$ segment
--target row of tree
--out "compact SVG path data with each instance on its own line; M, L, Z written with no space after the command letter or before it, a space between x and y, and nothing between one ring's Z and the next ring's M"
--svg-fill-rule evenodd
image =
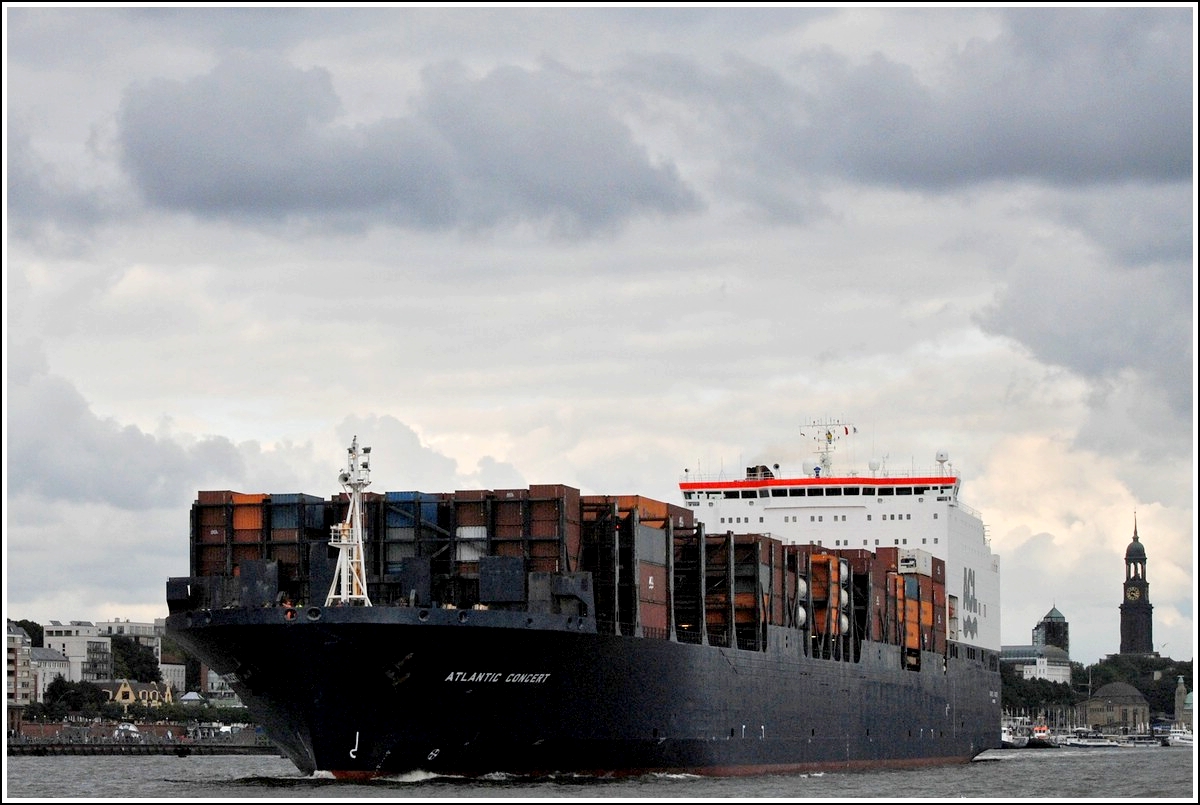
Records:
M1151 655L1112 655L1088 667L1072 662L1072 683L1056 683L1043 679L1022 680L1014 665L1001 663L1002 691L1002 708L1009 712L1029 712L1077 705L1087 700L1093 692L1112 682L1124 682L1134 687L1146 698L1152 719L1175 719L1175 693L1179 676L1183 676L1187 684L1192 680L1192 661L1183 662Z

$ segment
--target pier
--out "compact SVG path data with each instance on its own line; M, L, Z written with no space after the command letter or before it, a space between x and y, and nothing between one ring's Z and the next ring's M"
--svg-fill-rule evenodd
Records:
M125 756L174 755L181 757L197 755L281 755L280 751L274 745L218 743L124 743L23 742L19 743L7 743L7 756L98 756L102 755Z

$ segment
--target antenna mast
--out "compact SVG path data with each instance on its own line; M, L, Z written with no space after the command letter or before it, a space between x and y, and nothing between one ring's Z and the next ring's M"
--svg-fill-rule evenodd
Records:
M363 519L362 490L370 484L368 456L372 448L364 447L360 450L355 436L348 450L348 468L339 474L339 481L350 494L350 504L345 522L332 526L330 545L339 549L336 572L326 600L326 606L337 605L354 605L371 606L367 592L363 554Z
M806 435L806 430L813 434L813 438L816 444L817 463L812 469L814 474L819 478L822 473L827 477L831 474L833 466L832 454L836 448L834 443L857 433L857 428L849 423L836 418L812 419L801 427L801 436Z

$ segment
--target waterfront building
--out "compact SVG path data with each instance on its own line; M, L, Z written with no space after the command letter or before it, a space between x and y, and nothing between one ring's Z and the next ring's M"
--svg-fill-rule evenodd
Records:
M153 651L156 662L161 662L161 644L165 626L158 623L132 622L128 619L118 619L111 621L97 621L96 624L99 634L110 637L119 636L129 638L141 645Z
M17 625L12 620L7 620L6 639L6 706L7 730L9 735L19 732L23 717L23 711L34 699L33 677L30 658L31 640L23 628Z
M47 687L60 675L65 681L69 680L70 670L70 663L67 657L57 650L43 647L32 647L30 650L31 664L34 680L35 700L40 703L44 702Z
M1002 645L1000 659L1002 663L1013 666L1022 679L1045 679L1052 682L1071 684L1071 667L1069 655L1069 624L1064 615L1054 606L1032 629L1032 645Z
M1151 730L1151 726L1148 701L1133 685L1122 682L1113 682L1099 688L1091 697L1079 706L1080 721L1095 730L1111 734L1148 734Z
M97 682L97 686L106 693L109 701L122 705L127 713L130 705L137 704L152 708L174 704L173 692L170 685L153 682L148 683L125 680L109 680Z
M170 685L174 691L182 691L186 689L186 667L183 663L165 662L160 662L159 667L161 674L163 683Z
M1071 666L1069 657L1064 650L1052 645L1031 645L1029 646L1002 646L1000 658L1001 663L1013 666L1021 678L1026 680L1043 679L1053 682L1071 684Z
M43 646L57 650L68 658L70 670L67 682L96 682L112 678L114 665L110 637L100 635L98 627L93 623L85 621L73 621L65 625L53 619L49 625L43 627Z

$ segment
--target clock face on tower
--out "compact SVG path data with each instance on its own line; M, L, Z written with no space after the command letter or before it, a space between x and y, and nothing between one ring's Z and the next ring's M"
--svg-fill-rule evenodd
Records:
M1126 596L1128 601L1136 601L1140 596L1140 589L1136 587L1132 587L1127 590Z

